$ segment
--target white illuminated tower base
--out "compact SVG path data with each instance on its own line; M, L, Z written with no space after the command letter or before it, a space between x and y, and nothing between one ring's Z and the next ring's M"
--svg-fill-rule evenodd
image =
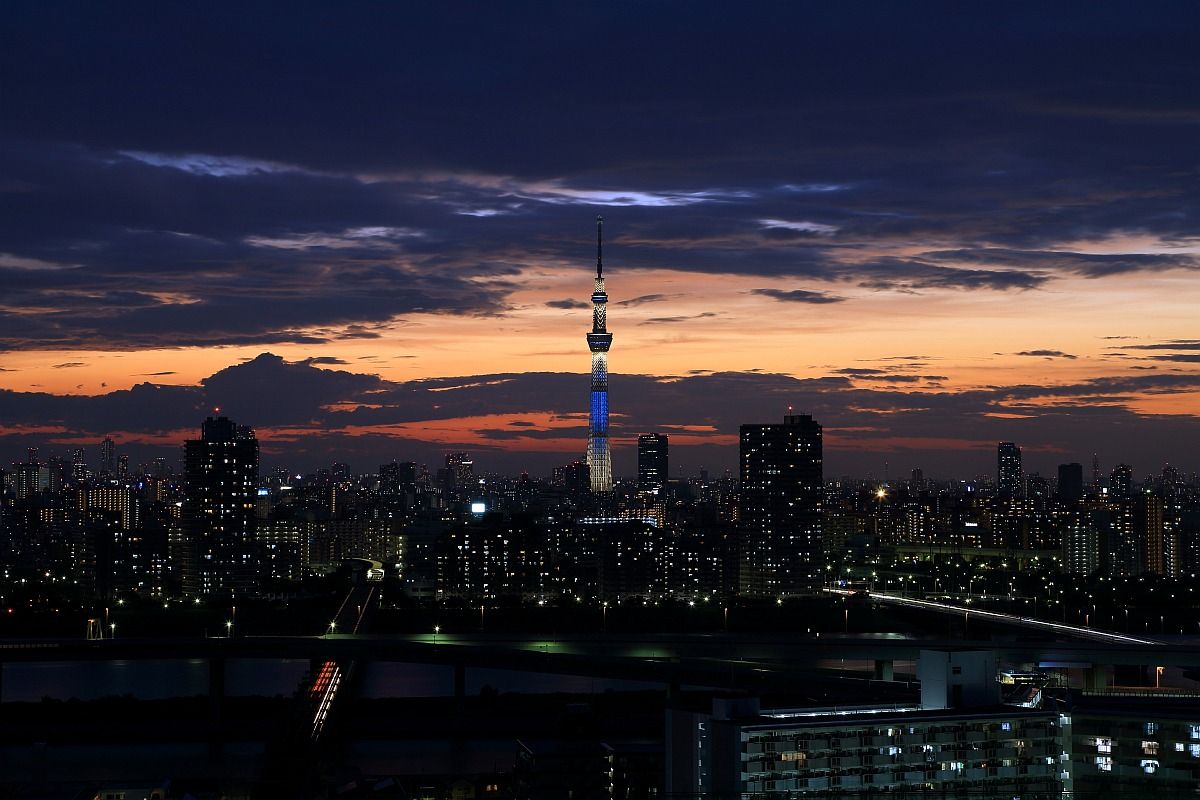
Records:
M602 217L597 217L597 270L592 297L593 307L593 330L586 336L592 355L591 382L587 460L590 472L590 485L593 493L610 493L613 487L610 451L608 433L608 371L607 354L612 342L612 334L606 331L606 309L607 297L602 269Z

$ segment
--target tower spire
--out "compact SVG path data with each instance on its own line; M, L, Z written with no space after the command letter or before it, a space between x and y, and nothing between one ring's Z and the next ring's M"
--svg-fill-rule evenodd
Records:
M602 277L603 273L602 256L602 233L603 217L599 215L597 217L597 277Z
M586 335L592 360L588 450L587 461L590 469L591 487L594 493L607 494L612 491L611 458L608 437L608 352L611 346L613 335L606 330L606 306L608 298L605 288L602 260L602 217L597 216L597 261L593 292L591 298L593 306L593 324L591 332Z

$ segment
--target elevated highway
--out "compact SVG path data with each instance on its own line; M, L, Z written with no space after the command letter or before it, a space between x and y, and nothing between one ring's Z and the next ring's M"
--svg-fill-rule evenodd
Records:
M336 633L309 637L273 637L86 640L82 639L11 641L0 644L0 662L32 662L251 658L308 659L317 662L375 661L454 665L659 682L679 681L719 687L741 677L768 673L782 676L806 671L833 660L915 661L922 649L994 649L1002 662L1015 664L1059 662L1114 666L1161 665L1200 669L1200 646L1179 642L1005 639L1001 640L917 639L886 635L866 636L723 634L581 634L555 637L530 635L458 634L361 635Z
M884 593L872 592L865 598L875 603L905 607L962 617L966 621L972 617L1018 628L1026 628L1040 633L1085 640L1131 645L1160 646L1164 643L1156 639L1129 635L1103 629L1055 622L1036 618L946 602L942 600L919 599ZM826 587L825 593L846 597L856 597L859 593L852 590Z

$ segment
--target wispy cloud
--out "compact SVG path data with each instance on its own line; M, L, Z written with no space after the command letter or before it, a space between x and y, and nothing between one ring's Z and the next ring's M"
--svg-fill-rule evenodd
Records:
M304 250L312 248L339 249L360 249L364 248L391 249L398 242L403 240L424 237L424 232L405 228L381 226L369 226L346 229L338 234L318 233L303 233L275 236L250 236L245 238L245 242L255 247L275 248L289 250Z
M1050 349L1036 349L1017 352L1014 354L1018 356L1071 359L1077 359L1078 356L1058 350Z
M1125 349L1146 350L1200 350L1200 340L1183 339L1146 344L1134 345L1122 345Z
M626 307L633 307L650 303L663 302L678 297L679 295L666 294L660 293L652 293L628 299L617 301L614 305Z
M195 153L175 154L128 150L117 151L120 156L155 167L169 168L197 175L212 177L242 177L253 175L294 172L305 173L310 171L298 166L273 161L234 156Z
M757 221L764 229L779 229L804 234L824 236L832 235L838 231L839 226L809 221L792 221L777 219L761 219Z
M543 305L553 308L567 310L575 310L591 308L591 304L583 301L569 298L548 300Z
M637 324L641 325L674 324L700 319L711 318L719 315L715 312L703 312L692 315L682 315L657 317L649 318Z
M812 304L826 304L843 302L847 298L830 294L825 292L799 289L791 290L784 290L769 288L758 288L750 290L752 294L768 297L779 301Z

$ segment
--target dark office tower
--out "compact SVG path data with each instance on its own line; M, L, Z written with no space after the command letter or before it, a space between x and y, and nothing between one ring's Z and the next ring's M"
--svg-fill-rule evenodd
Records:
M998 461L997 492L1000 497L1011 498L1023 496L1023 480L1021 450L1017 445L1011 442L999 442L997 451Z
M237 425L225 417L210 418L202 424L201 438L185 442L185 477L182 513L183 561L181 568L184 593L190 596L213 595L238 595L253 591L256 585L257 571L254 557L255 515L259 459L258 442L251 428Z
M37 465L39 462L39 451L37 447L29 447L27 450L27 459L26 463Z
M1029 500L1046 501L1050 496L1050 491L1049 482L1037 472L1033 472L1028 475L1025 482L1025 495Z
M454 452L446 454L445 461L445 469L438 471L439 480L448 494L460 500L466 500L477 490L478 484L473 475L473 464L468 452Z
M823 504L822 427L808 415L788 415L782 424L742 425L740 431L741 496L739 506L739 593L756 597L780 597L819 589L822 580L823 546L822 530Z
M456 452L446 454L446 467L452 476L455 486L464 489L469 488L473 481L473 462L467 452Z
M125 479L129 477L129 456L124 454L118 457L117 462L117 476L122 479Z
M597 260L594 287L591 299L593 304L593 329L586 336L592 360L587 458L590 474L591 492L605 494L611 492L613 487L612 481L611 458L608 434L608 352L611 346L613 335L606 330L606 306L608 297L605 290L602 261L602 217L597 217Z
M1082 500L1084 494L1083 477L1083 467L1078 462L1058 465L1058 475L1057 498L1063 503L1076 503Z
M638 436L638 491L663 496L669 478L668 465L668 437L661 434L651 433Z
M1130 498L1133 493L1133 483L1132 468L1126 464L1119 464L1113 470L1110 476L1109 487L1109 496L1116 498Z
M380 466L378 471L380 495L386 497L394 497L400 493L400 483L399 476L400 466L398 462L394 461L389 464L384 464Z
M1091 489L1092 493L1098 495L1102 487L1102 481L1099 458L1094 452L1092 462L1092 485Z
M591 491L590 469L585 461L575 461L560 468L562 484L568 496L574 500L579 500Z
M1177 496L1183 483L1177 469L1169 464L1164 464L1159 481L1159 495L1165 498L1173 498Z
M914 468L911 473L910 489L914 492L919 492L925 490L925 481L922 468Z
M107 437L101 442L101 472L107 475L112 475L115 471L115 444L111 438Z

